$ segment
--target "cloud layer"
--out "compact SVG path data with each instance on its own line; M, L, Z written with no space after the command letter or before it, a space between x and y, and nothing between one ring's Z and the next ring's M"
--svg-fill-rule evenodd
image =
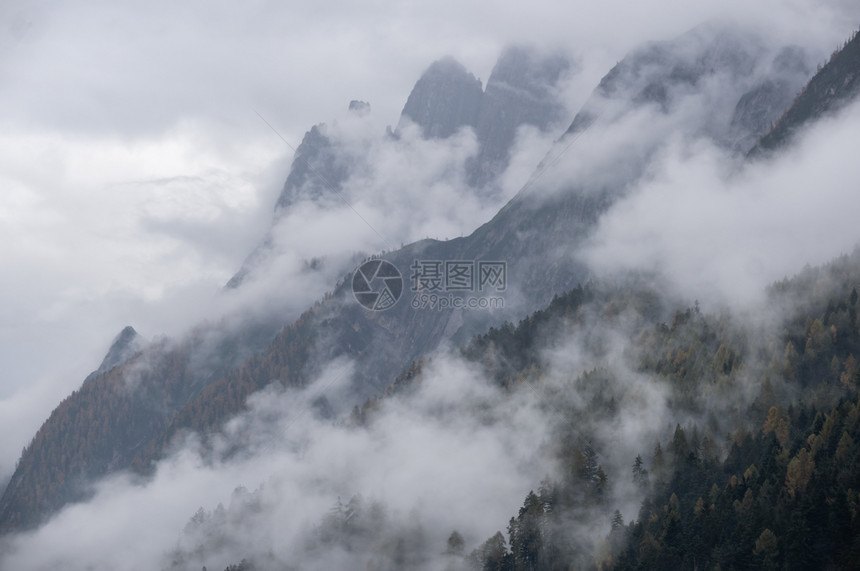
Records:
M856 248L860 237L852 221L860 200L854 189L860 177L860 168L851 156L860 122L860 106L855 104L836 117L820 121L795 146L772 160L743 165L702 140L688 147L680 137L670 141L655 161L651 162L649 175L602 219L589 247L584 255L595 271L611 273L633 269L659 272L683 295L730 307L749 307L761 302L767 285L797 272L806 264L818 265Z

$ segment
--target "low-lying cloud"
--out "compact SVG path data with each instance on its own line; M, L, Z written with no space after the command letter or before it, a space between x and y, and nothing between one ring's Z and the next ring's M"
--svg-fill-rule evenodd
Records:
M349 376L349 366L334 366L304 392L284 391L274 386L250 398L249 411L227 424L221 441L203 451L193 435L167 459L159 463L154 480L142 485L122 473L101 483L92 501L68 507L37 532L12 538L3 566L25 569L49 568L61 564L67 568L116 569L160 568L179 539L178 533L201 505L210 511L220 502L228 503L233 489L241 485L253 490L263 485L259 493L267 514L255 529L244 529L248 522L237 522L231 532L252 542L241 546L245 551L221 552L216 548L187 568L221 568L248 555L271 552L281 561L296 564L294 555L302 552L312 532L340 497L345 502L356 493L385 505L395 520L418 518L432 543L442 552L447 535L456 527L473 543L492 534L520 502L524 491L554 469L546 454L547 424L527 391L512 399L483 379L472 366L440 358L414 395L386 400L367 428L349 428L320 419L308 410L312 400ZM216 451L235 450L231 459L221 459ZM301 568L319 568L311 561Z
M672 138L649 167L649 175L603 217L584 257L595 271L609 273L633 270L658 271L686 297L733 307L742 307L762 301L766 285L796 273L806 264L818 265L854 249L860 239L854 220L860 201L856 188L860 170L852 155L860 120L860 106L855 105L813 126L791 148L771 159L744 164L703 139L690 144L680 137Z

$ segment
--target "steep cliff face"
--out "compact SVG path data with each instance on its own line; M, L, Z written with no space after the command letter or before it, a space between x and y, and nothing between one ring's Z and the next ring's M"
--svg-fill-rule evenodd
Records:
M650 44L633 52L615 66L601 81L593 95L574 119L567 133L576 135L598 117L617 118L634 110L650 107L664 114L675 112L695 98L706 94L707 98L700 103L708 106L712 112L697 118L698 124L691 133L706 137L723 146L744 153L768 130L812 73L809 54L797 46L789 46L772 53L754 33L722 23L709 23L698 27L671 41Z
M560 83L575 68L567 57L556 54L542 54L531 48L511 47L503 52L493 69L484 92L480 81L457 61L449 57L432 63L415 84L401 113L397 128L367 144L372 145L381 142L397 146L406 124L416 124L424 139L447 139L466 127L474 132L478 146L476 155L465 161L464 180L481 197L495 196L498 178L508 166L511 152L519 128L528 125L545 132L560 128L569 118L561 97ZM352 175L374 170L366 153L343 144L323 124L318 124L306 133L296 151L288 176L275 206L274 223L295 204L306 201L324 204L328 201L340 202L339 193L349 190L348 182ZM257 266L265 264L272 254L272 241L270 235L248 257L241 268L227 283L228 288L237 288ZM362 101L351 101L349 111L359 118L370 113L370 104Z
M477 157L467 165L469 183L476 187L483 187L492 183L508 166L511 152L519 128L526 125L545 131L569 119L559 93L560 83L568 73L572 73L575 67L569 59L561 55L544 55L524 47L511 47L504 51L492 71L487 83L476 125L476 132L480 147Z
M474 129L479 147L478 154L467 163L467 182L473 187L482 188L491 184L508 166L511 151L519 128L527 124L543 131L564 120L566 111L558 91L560 82L573 68L571 60L559 54L542 54L533 49L521 46L512 46L504 51L495 65L487 82L486 90L482 90L480 82L460 64L450 59L441 60L431 65L413 89L402 112L399 128L408 120L420 126L425 138L447 138L466 126Z
M348 168L343 157L337 150L325 133L325 125L319 123L306 133L301 143L296 149L292 166L276 205L276 210L282 209L302 199L314 200L327 193L333 193L332 189L339 189L341 185L348 175Z
M418 81L409 96L401 114L401 126L406 119L421 127L424 138L447 138L464 126L475 127L480 110L483 93L481 82L458 62L452 58L446 58L433 63L424 73Z
M732 129L731 134L733 142L739 151L748 152L756 143L758 138L769 131L785 110L789 108L794 97L812 74L813 69L809 54L797 46L788 46L779 52L773 60L765 77L740 97L735 108L731 124Z
M854 100L860 90L860 35L856 34L839 50L833 53L828 63L819 69L815 76L809 81L778 121L772 130L765 135L751 151L752 156L760 156L777 149L791 141L795 134L811 121L838 110L849 102Z
M114 340L101 364L95 373L100 374L108 371L113 368L123 364L144 348L145 344L144 340L133 327L127 326L120 332Z

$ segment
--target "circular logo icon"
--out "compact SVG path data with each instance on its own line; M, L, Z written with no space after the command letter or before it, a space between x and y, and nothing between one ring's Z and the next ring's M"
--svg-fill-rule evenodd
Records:
M355 298L363 307L376 311L386 310L396 304L402 294L403 288L403 282L401 274L397 268L389 262L384 260L371 260L362 264L356 271L353 277L352 287Z

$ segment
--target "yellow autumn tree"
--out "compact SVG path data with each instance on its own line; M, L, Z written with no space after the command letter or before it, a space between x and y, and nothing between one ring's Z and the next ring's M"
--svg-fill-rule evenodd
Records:
M796 494L804 492L815 470L815 465L812 457L805 447L798 452L798 453L788 464L785 484L788 492L792 499L796 498Z
M774 433L781 446L785 447L788 440L790 427L788 413L781 407L772 406L769 410L767 418L763 427L764 434Z
M776 560L779 554L778 545L778 541L775 535L771 530L766 528L759 536L755 543L754 555L761 557L762 569L776 569Z

